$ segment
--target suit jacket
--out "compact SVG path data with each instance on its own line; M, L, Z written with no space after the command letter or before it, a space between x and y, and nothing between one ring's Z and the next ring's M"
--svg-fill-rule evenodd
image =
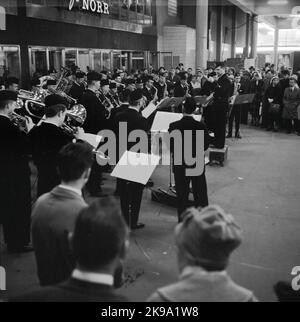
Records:
M129 302L126 298L118 294L114 291L113 287L101 284L91 283L71 278L70 279L61 284L51 287L46 287L34 292L29 293L12 299L11 302L100 302Z
M193 157L194 155L195 157L196 153L196 152L199 148L196 143L196 132L199 131L204 131L204 150L203 152L207 150L209 146L209 135L208 130L206 126L203 122L196 121L192 116L184 116L182 119L176 122L170 124L169 131L170 133L175 130L179 130L181 132L183 140L182 141L182 154L184 153L184 131L188 130L192 131L192 143L191 141ZM183 156L182 156L181 165L174 165L174 169L179 168L194 168L194 166L189 166L185 164ZM174 145L176 142L173 145L172 141L170 147L172 156L173 154L174 156L174 149L175 151ZM200 158L204 158L204 154L200 156L202 157Z
M20 131L18 127L13 124L7 117L0 115L0 194L0 203L1 207L0 214L0 224L9 219L10 225L15 225L15 238L20 241L20 245L27 245L30 239L29 233L31 206L31 198L30 171L28 157L30 153L30 146L28 138L25 133Z
M39 279L42 286L53 285L61 282L68 278L73 269L75 264L68 246L68 233L73 232L75 221L80 211L87 206L82 197L76 193L56 186L50 193L44 195L37 200L32 215L32 235L37 265Z
M81 101L83 95L85 90L84 85L80 84L80 86L78 83L74 82L70 90L69 94L71 97L75 99L79 102Z
M108 127L108 123L106 119L106 110L105 108L94 92L89 89L85 91L83 95L80 103L86 108L87 113L87 117L84 124L83 123L83 127L86 133L97 134L102 130L107 128Z
M115 132L117 139L117 155L119 152L119 138L123 134L119 133L119 123L123 122L127 124L127 135L129 136L130 132L131 132L135 130L142 130L146 132L148 132L149 128L149 124L147 119L146 119L137 111L131 108L128 108L122 112L118 113L115 117L114 125L118 127L116 129L115 127ZM135 144L136 143L131 143L127 142L127 150L131 149ZM148 153L148 147L145 146L142 152L144 153ZM118 156L121 157L125 150L123 148L122 154ZM126 149L126 146L123 147Z
M231 97L232 93L232 84L226 73L219 78L217 82L217 86L215 90L214 100L216 105L228 105L229 99Z
M60 150L66 145L72 142L74 137L67 134L62 130L55 125L46 123L42 123L41 125L36 127L29 132L29 137L31 142L33 159L37 167L39 176L38 189L38 195L51 191L54 187L60 183L60 177L57 170L58 156Z
M149 298L148 302L256 302L257 300L252 292L240 286L233 282L226 272L206 272L200 268L191 268L182 274L178 282L159 289Z
M174 97L184 97L187 93L188 87L186 86L187 87L182 87L182 86L179 81L179 83L176 84L174 88Z

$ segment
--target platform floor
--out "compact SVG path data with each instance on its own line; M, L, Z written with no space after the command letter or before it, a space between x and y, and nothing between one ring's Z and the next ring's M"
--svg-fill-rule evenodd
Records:
M217 166L207 168L207 177L210 203L219 205L234 215L244 232L244 240L241 246L232 256L229 271L235 281L254 291L260 301L276 301L272 286L279 280L291 280L291 269L300 264L300 138L294 135L288 135L281 133L272 133L244 126L242 130L243 140L228 140L229 150L228 162L223 169ZM173 232L177 219L175 209L151 202L151 190L145 190L141 213L141 221L146 224L146 229L132 233L131 244L126 263L126 284L120 291L134 301L144 301L157 288L177 279L176 255L173 240ZM15 256L7 255L2 246L1 260L7 271L7 292L0 292L2 298L33 290L38 284L33 253ZM169 172L168 168L160 166L152 176L156 187L167 187ZM106 189L112 193L115 183L109 178L105 183Z

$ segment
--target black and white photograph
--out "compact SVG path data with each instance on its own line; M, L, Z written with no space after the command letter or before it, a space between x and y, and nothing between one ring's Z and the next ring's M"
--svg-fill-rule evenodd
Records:
M201 318L201 303L230 302L300 302L300 0L0 0L0 302L4 305L10 302L46 302L97 303L87 314L96 319Z

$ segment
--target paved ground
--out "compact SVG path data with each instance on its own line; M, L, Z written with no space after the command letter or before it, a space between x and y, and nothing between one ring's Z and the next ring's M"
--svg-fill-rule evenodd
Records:
M275 134L247 127L243 129L243 141L229 140L230 151L228 164L224 168L212 167L207 168L207 175L210 203L218 204L234 215L244 231L244 241L242 245L233 255L229 270L234 280L244 286L252 289L261 301L276 301L272 288L274 283L279 280L291 280L290 273L293 267L300 265L300 138L295 135ZM135 301L143 301L158 287L174 281L177 276L176 256L173 241L173 231L176 224L176 211L172 208L151 202L151 192L146 190L144 196L140 220L147 225L145 230L133 233L131 237L131 245L126 264L127 281L121 292ZM10 296L28 291L34 288L37 284L35 264L33 254L28 254L16 256L9 256L2 251L1 257L7 272L7 292L0 295L5 296ZM166 187L168 180L168 167L158 167L153 177L156 185ZM113 183L109 179L106 184L113 192Z

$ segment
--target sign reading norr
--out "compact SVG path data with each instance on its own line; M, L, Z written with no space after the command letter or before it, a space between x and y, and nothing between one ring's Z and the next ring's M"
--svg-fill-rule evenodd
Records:
M81 10L90 11L96 13L109 15L109 5L105 2L97 0L74 0L70 0L69 6L69 10L72 10L74 6L75 1L76 1L78 5Z

